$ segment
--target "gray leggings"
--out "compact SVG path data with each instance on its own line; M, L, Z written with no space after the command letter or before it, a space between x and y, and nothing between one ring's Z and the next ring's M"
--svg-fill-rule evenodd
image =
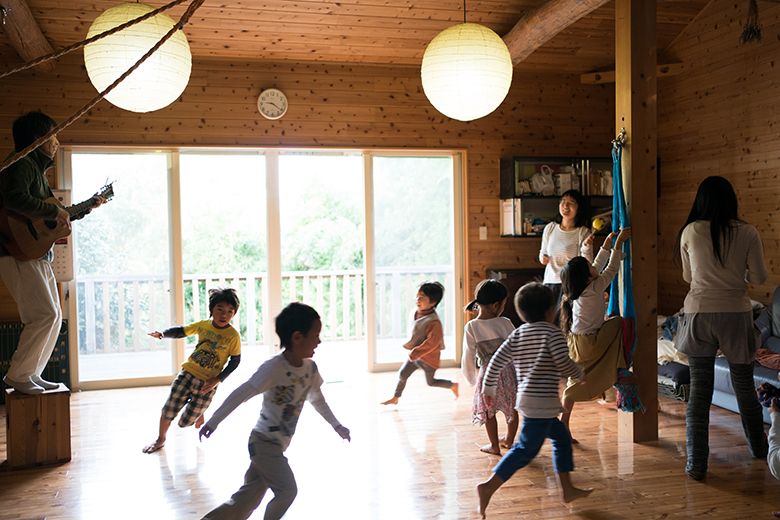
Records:
M420 360L412 361L407 359L399 371L399 378L394 395L397 398L401 397L407 381L411 374L419 368L424 371L426 379L428 385L434 387L451 388L453 384L450 380L438 379L434 378L436 369Z
M686 428L688 461L686 471L691 477L697 480L703 479L707 472L709 449L708 438L709 416L714 384L714 357L689 357L691 384L686 416ZM768 450L764 431L761 407L756 396L753 374L753 364L729 364L731 381L734 388L741 417L743 428L750 452L755 458L765 458Z

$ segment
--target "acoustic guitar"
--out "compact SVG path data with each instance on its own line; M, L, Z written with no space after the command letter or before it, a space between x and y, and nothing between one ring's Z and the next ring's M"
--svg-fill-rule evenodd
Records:
M43 258L56 241L71 234L71 228L59 225L56 220L38 219L31 219L4 208L0 208L0 239L14 258L20 261L30 261ZM93 197L83 202L64 208L57 198L51 197L43 201L55 204L68 212L73 221L82 217L98 204ZM97 195L107 200L111 199L114 195L112 182L102 188Z

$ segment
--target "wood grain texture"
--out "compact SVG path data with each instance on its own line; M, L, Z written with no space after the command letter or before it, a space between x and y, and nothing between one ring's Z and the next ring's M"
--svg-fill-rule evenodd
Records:
M327 344L322 344L314 355L327 382L322 390L337 418L352 431L352 443L345 443L309 405L305 405L292 443L286 453L298 482L298 496L285 519L337 518L352 519L465 520L478 518L475 485L487 479L498 458L478 451L486 441L485 429L471 425L471 393L456 369L438 370L437 376L461 381L461 397L454 402L449 391L427 387L421 374L412 375L398 407L381 407L378 402L393 393L395 373L367 374L351 352L335 351L331 362L324 361ZM248 465L247 439L260 409L259 397L246 402L221 424L212 437L199 443L194 428L171 427L165 448L151 456L140 452L156 435L160 407L168 394L167 386L122 390L81 392L72 395L73 460L67 464L14 471L0 471L0 507L4 518L60 520L98 518L111 510L114 517L195 520L226 499L238 488ZM635 444L617 436L617 412L594 403L577 404L571 425L581 444L574 447L574 484L596 488L592 497L565 506L559 499L548 441L530 465L517 472L494 496L487 513L489 519L568 519L582 520L726 518L771 518L771 511L779 509L780 483L771 476L765 460L750 457L738 415L713 406L711 415L709 476L705 482L694 482L685 476L685 403L660 398L659 441ZM250 355L218 390L210 412L256 369ZM0 430L0 460L5 459L5 443ZM505 433L505 421L499 416L499 434ZM268 496L254 515L261 518ZM351 373L350 365L359 365L357 374Z
M636 316L636 347L633 356L633 371L639 382L639 398L647 409L646 413L620 414L619 434L636 442L655 441L658 435L656 382L657 378L657 350L656 331L658 271L656 218L657 202L653 195L656 191L657 116L656 112L657 88L656 76L655 25L656 0L616 0L616 37L625 44L616 46L616 127L626 128L627 142L623 148L622 169L627 208L632 229L631 248L631 277Z
M675 239L691 208L699 183L709 175L719 175L729 179L738 194L740 217L756 227L761 235L769 278L764 285L750 287L750 297L766 304L780 281L780 228L777 223L780 195L780 157L777 153L776 119L773 115L777 95L774 87L780 80L774 57L780 52L780 41L765 36L780 32L780 4L761 3L760 14L765 37L760 44L739 45L739 41L748 6L721 0L713 0L663 55L686 63L686 71L659 83L658 112L659 116L658 147L661 186L658 213L659 239L659 314L672 314L681 308L689 286L682 280L680 262L673 254Z
M458 0L431 1L391 0L349 0L345 2L232 0L227 2L206 2L184 29L194 56L219 59L252 58L279 61L304 61L334 63L393 64L419 67L425 48L439 32L464 20L464 5ZM612 67L614 62L614 3L609 2L559 32L525 59L525 64L548 72L585 73ZM38 26L55 47L64 47L85 39L88 29L96 17L117 3L112 0L27 0ZM485 0L466 5L465 19L469 22L482 24L504 36L528 13L545 4L550 0L519 0L511 2ZM658 48L665 49L706 4L708 0L678 0L659 3L658 24ZM186 3L169 11L171 17L177 21L186 8ZM154 8L164 5L165 0L149 0ZM0 50L9 44L0 38Z
M517 23L503 38L509 50L513 65L517 65L560 32L591 12L606 4L610 0L549 0L535 9L525 13Z
M8 466L13 469L67 462L71 460L70 390L61 383L60 388L37 395L24 395L10 389L6 390L6 447Z
M498 176L499 158L511 155L604 156L614 133L612 89L601 85L580 85L577 75L541 73L519 67L509 96L493 114L469 123L450 120L434 109L423 94L418 68L348 64L288 63L195 59L192 80L178 101L160 111L141 115L123 111L104 101L59 135L61 143L91 145L194 146L266 146L326 148L421 148L466 150L468 158L468 236L477 236L479 226L489 227L488 241L469 240L468 283L472 289L485 275L487 269L537 267L539 240L500 239L499 235ZM66 56L59 63L57 81L45 82L33 73L21 73L0 86L0 148L12 149L10 127L14 118L23 111L39 109L61 121L95 94L78 56ZM268 122L257 113L256 98L260 91L273 86L284 91L289 97L289 110L281 120Z
M15 50L23 61L27 62L53 52L53 47L42 33L25 0L4 0L1 8L7 10L3 16L1 25L4 33ZM52 60L40 64L35 67L39 72L52 73L56 67L56 62Z

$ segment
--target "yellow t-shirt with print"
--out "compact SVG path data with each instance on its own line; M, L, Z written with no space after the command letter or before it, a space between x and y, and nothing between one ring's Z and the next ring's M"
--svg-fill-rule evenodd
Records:
M204 381L219 375L230 357L241 354L241 343L239 333L231 326L221 329L216 328L210 320L205 320L184 326L184 332L186 336L198 335L197 346L187 361L182 364L182 369Z

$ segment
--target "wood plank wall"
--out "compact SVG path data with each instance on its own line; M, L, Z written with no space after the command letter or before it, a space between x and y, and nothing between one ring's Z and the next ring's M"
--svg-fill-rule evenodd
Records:
M763 32L762 41L742 45L739 41L747 15L748 2L713 0L667 50L662 59L684 62L686 69L684 74L658 81L659 98L658 151L660 157L659 242L659 314L672 314L681 308L688 286L681 278L681 268L673 263L673 248L676 237L691 208L699 183L708 175L722 175L732 183L739 199L741 218L757 227L762 239L769 278L764 285L751 288L750 297L767 304L780 281L780 227L777 222L780 215L780 146L776 109L777 85L780 81L780 69L776 61L780 51L780 5L764 2L758 3Z
M190 83L179 101L169 107L151 114L135 114L119 110L104 101L59 136L64 144L165 145L229 145L331 147L397 147L463 149L468 153L468 233L469 249L468 282L472 288L484 277L488 268L525 268L539 266L537 259L540 239L503 239L498 236L499 158L511 155L548 156L588 156L608 154L614 133L614 86L610 85L581 85L578 75L540 73L516 68L510 95L496 112L480 120L468 123L446 119L432 107L423 94L418 68L348 64L331 64L195 59ZM94 95L79 54L61 58L54 77L25 71L0 81L0 149L12 150L10 127L14 118L25 111L39 108L59 121L65 119ZM285 117L273 123L258 115L255 101L261 89L278 87L288 95L290 107ZM479 241L479 226L488 226L488 241ZM8 314L0 306L0 321L8 321ZM0 302L8 300L7 293L0 293ZM0 60L10 66L12 59Z

